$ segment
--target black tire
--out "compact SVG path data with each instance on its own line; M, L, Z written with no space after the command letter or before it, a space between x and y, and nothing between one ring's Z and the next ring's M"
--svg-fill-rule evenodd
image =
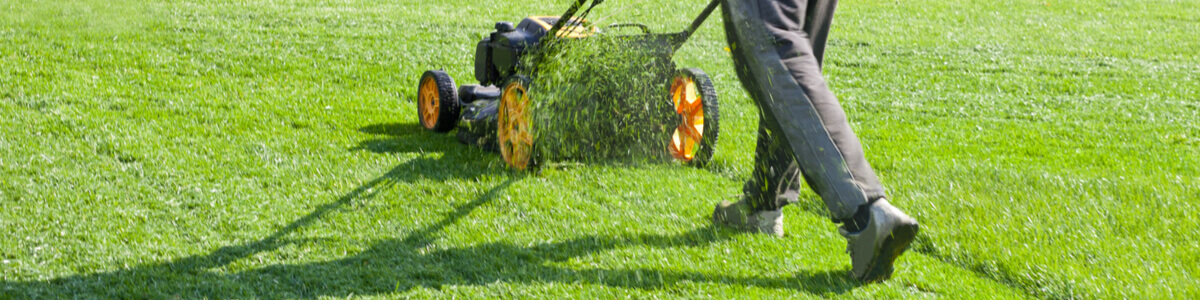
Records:
M719 135L719 102L716 90L709 76L703 71L697 68L686 68L677 71L675 76L672 77L672 83L667 84L670 90L676 78L683 76L690 78L695 82L703 110L703 117L704 123L702 136L695 150L693 158L685 163L699 167L705 166L712 158L714 154ZM669 90L670 93L674 92Z
M441 70L429 70L424 73L418 83L417 110L419 120L423 127L434 132L445 133L456 127L460 113L460 106L454 81L448 74Z

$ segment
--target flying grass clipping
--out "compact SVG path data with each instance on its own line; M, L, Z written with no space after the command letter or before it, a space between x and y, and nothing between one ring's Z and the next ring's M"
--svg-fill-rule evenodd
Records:
M537 147L538 158L546 162L568 160L590 162L660 162L669 160L668 141L680 120L668 93L670 79L675 71L668 52L670 47L654 47L653 41L634 37L610 37L601 36L584 39L566 40L546 45L541 59L535 62L531 56L527 63L538 63L528 91L531 127Z

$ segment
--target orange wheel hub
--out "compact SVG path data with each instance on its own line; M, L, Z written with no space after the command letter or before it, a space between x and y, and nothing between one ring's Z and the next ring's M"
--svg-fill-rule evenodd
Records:
M670 91L676 112L681 116L681 122L672 135L669 150L673 157L688 163L694 158L697 146L703 137L704 125L704 109L702 100L695 80L688 76L678 76L672 80Z
M514 81L506 86L501 96L501 104L498 115L498 137L502 156L508 165L520 170L524 170L528 167L532 155L533 143L533 136L530 129L529 114L528 110L529 100L526 87L519 81Z
M418 93L418 107L421 117L421 124L427 129L433 129L437 123L440 111L440 98L437 83L434 77L426 77L421 82Z

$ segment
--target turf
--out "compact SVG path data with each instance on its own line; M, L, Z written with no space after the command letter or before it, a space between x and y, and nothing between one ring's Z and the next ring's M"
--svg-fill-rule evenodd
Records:
M1193 1L841 1L824 69L895 203L922 222L923 231L889 282L862 286L849 279L844 244L814 194L805 192L800 203L784 210L789 235L781 240L710 227L707 217L716 201L735 198L750 170L757 115L732 70L719 20L715 15L675 58L680 67L699 67L712 76L722 99L722 137L713 163L706 170L670 165L629 166L561 164L534 175L507 170L499 157L419 128L414 101L417 80L425 69L444 69L462 84L470 83L474 42L497 21L560 13L567 4L532 1L0 1L0 162L0 298L202 298L496 297L515 298L1200 298L1200 233L1196 213L1200 190L1200 3ZM599 22L643 21L656 30L682 30L705 3L649 0L605 3L593 16L613 16Z

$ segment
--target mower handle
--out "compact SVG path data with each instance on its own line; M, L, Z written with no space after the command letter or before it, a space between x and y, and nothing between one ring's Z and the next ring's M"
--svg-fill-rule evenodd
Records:
M685 40L692 35L711 14L716 8L722 0L712 0L707 6L701 13L693 22L685 32L684 40Z
M576 0L571 6L554 24L548 32L548 37L557 37L557 34L568 22L588 0ZM603 0L594 0L590 7L593 7L603 2Z
M549 37L556 37L558 31L568 23L568 22L588 0L575 0L571 7L558 19L549 31ZM687 40L703 23L719 5L722 0L712 0L683 34L683 40ZM604 2L604 0L593 0L587 11ZM648 33L647 27L642 29Z

